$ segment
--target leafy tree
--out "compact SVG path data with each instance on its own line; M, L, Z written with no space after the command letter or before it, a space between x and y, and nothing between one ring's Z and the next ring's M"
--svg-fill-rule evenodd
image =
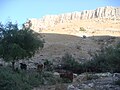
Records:
M12 61L12 68L14 69L15 60L16 61L20 59L28 58L32 57L35 53L35 52L41 48L43 48L44 45L42 40L39 38L39 34L36 33L32 30L28 28L29 29L18 29L18 28L17 24L12 24L12 22L9 22L5 25L0 24L0 57L4 59L2 60L8 61Z

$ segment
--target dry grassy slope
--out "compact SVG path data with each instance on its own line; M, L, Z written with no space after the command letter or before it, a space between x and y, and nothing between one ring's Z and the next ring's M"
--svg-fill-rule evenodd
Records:
M49 27L45 30L42 30L41 32L46 43L45 42L45 46L34 58L34 60L41 60L48 59L53 60L54 58L54 62L58 62L63 55L67 52L73 55L77 60L81 61L82 58L89 59L91 58L90 55L91 52L92 54L101 49L101 47L104 47L110 45L119 41L120 31L120 22L119 20L115 20L99 19L93 19L91 20L85 20L75 21L71 21L67 23L60 23L56 25L53 27ZM80 27L83 27L87 30L85 31L80 31ZM82 38L83 35L89 36L86 39ZM111 40L110 36L114 36L119 38L112 38Z
M79 21L75 20L72 20L66 23L59 23L52 27L50 25L46 30L42 30L42 33L55 33L62 34L75 35L80 36L81 34L85 34L89 36L96 35L105 35L107 34L113 36L119 36L120 34L120 32L117 31L120 31L120 20L116 20L102 19L89 19L87 20L77 20ZM80 27L84 27L86 30L86 32L80 32ZM93 32L94 30L94 34Z

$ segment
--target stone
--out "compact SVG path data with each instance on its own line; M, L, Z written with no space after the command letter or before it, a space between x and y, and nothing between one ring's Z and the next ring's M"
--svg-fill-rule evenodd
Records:
M38 32L42 30L47 29L49 27L54 27L56 24L61 23L69 22L73 20L89 19L97 19L95 18L100 19L104 19L102 18L107 19L120 19L120 7L117 7L108 6L104 7L101 7L94 10L84 10L80 12L64 13L65 14L53 15L49 15L43 16L43 17L39 19L34 19L36 18L28 19L31 21L32 25L31 29L32 27L32 29L37 31ZM28 26L27 23L25 23L26 27Z
M54 72L53 74L56 78L60 78L60 74L58 72Z
M90 87L94 87L94 83L89 83L88 86Z
M80 90L80 89L72 85L68 85L67 90Z

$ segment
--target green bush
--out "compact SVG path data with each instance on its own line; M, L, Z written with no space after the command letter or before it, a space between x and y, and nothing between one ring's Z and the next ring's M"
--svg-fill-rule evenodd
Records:
M31 88L31 86L27 83L23 81L21 75L18 74L20 73L16 73L11 70L7 68L0 68L0 72L1 70L0 75L0 90L30 90Z
M100 53L96 53L93 57L93 59L84 63L81 63L81 64L76 61L75 60L72 56L73 55L71 55L67 53L62 57L62 64L64 68L63 69L69 70L75 73L79 73L80 75L80 73L89 72L95 72L99 73L104 72L113 72L111 73L115 72L120 73L120 44L116 45L118 46L112 47L108 47L102 50L101 51Z
M73 56L68 53L64 53L66 54L62 57L62 64L64 68L64 69L69 70L73 72L77 73L78 69L80 68L80 64L76 61L75 61L74 57L71 57Z
M84 71L91 72L120 72L120 45L115 46L117 47L109 47L103 50L99 54L95 54L93 60L87 62L83 64L83 71L86 72Z
M71 80L67 78L61 78L61 83L71 83Z
M63 69L71 71L74 73L78 73L79 74L83 72L83 65L81 64L77 61L75 59L71 54L67 53L65 53L65 54L62 58L62 65Z
M120 79L116 81L115 80L115 85L119 85L120 87Z
M1 67L0 70L0 90L31 90L31 89L40 85L45 85L43 84L51 85L56 84L57 79L55 77L54 79L53 73L48 72L44 72L40 73L34 71L34 72L25 71L21 71L17 72L13 71L11 68L5 67Z
M80 31L87 31L82 27L80 27Z
M53 71L53 63L50 61L46 59L44 63L45 67L45 70L48 71Z

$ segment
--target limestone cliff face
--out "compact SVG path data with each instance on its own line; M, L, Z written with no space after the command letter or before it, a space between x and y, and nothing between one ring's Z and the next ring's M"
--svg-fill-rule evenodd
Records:
M59 23L70 22L72 20L77 20L92 19L96 19L94 18L102 19L100 18L105 19L103 18L112 19L120 19L120 7L117 7L108 6L104 7L101 7L94 10L85 10L80 12L76 12L68 13L57 15L49 15L42 17L44 18L38 19L30 19L32 23L33 29L39 29L37 28L42 29L43 29L47 27L47 26L51 26L51 27Z

